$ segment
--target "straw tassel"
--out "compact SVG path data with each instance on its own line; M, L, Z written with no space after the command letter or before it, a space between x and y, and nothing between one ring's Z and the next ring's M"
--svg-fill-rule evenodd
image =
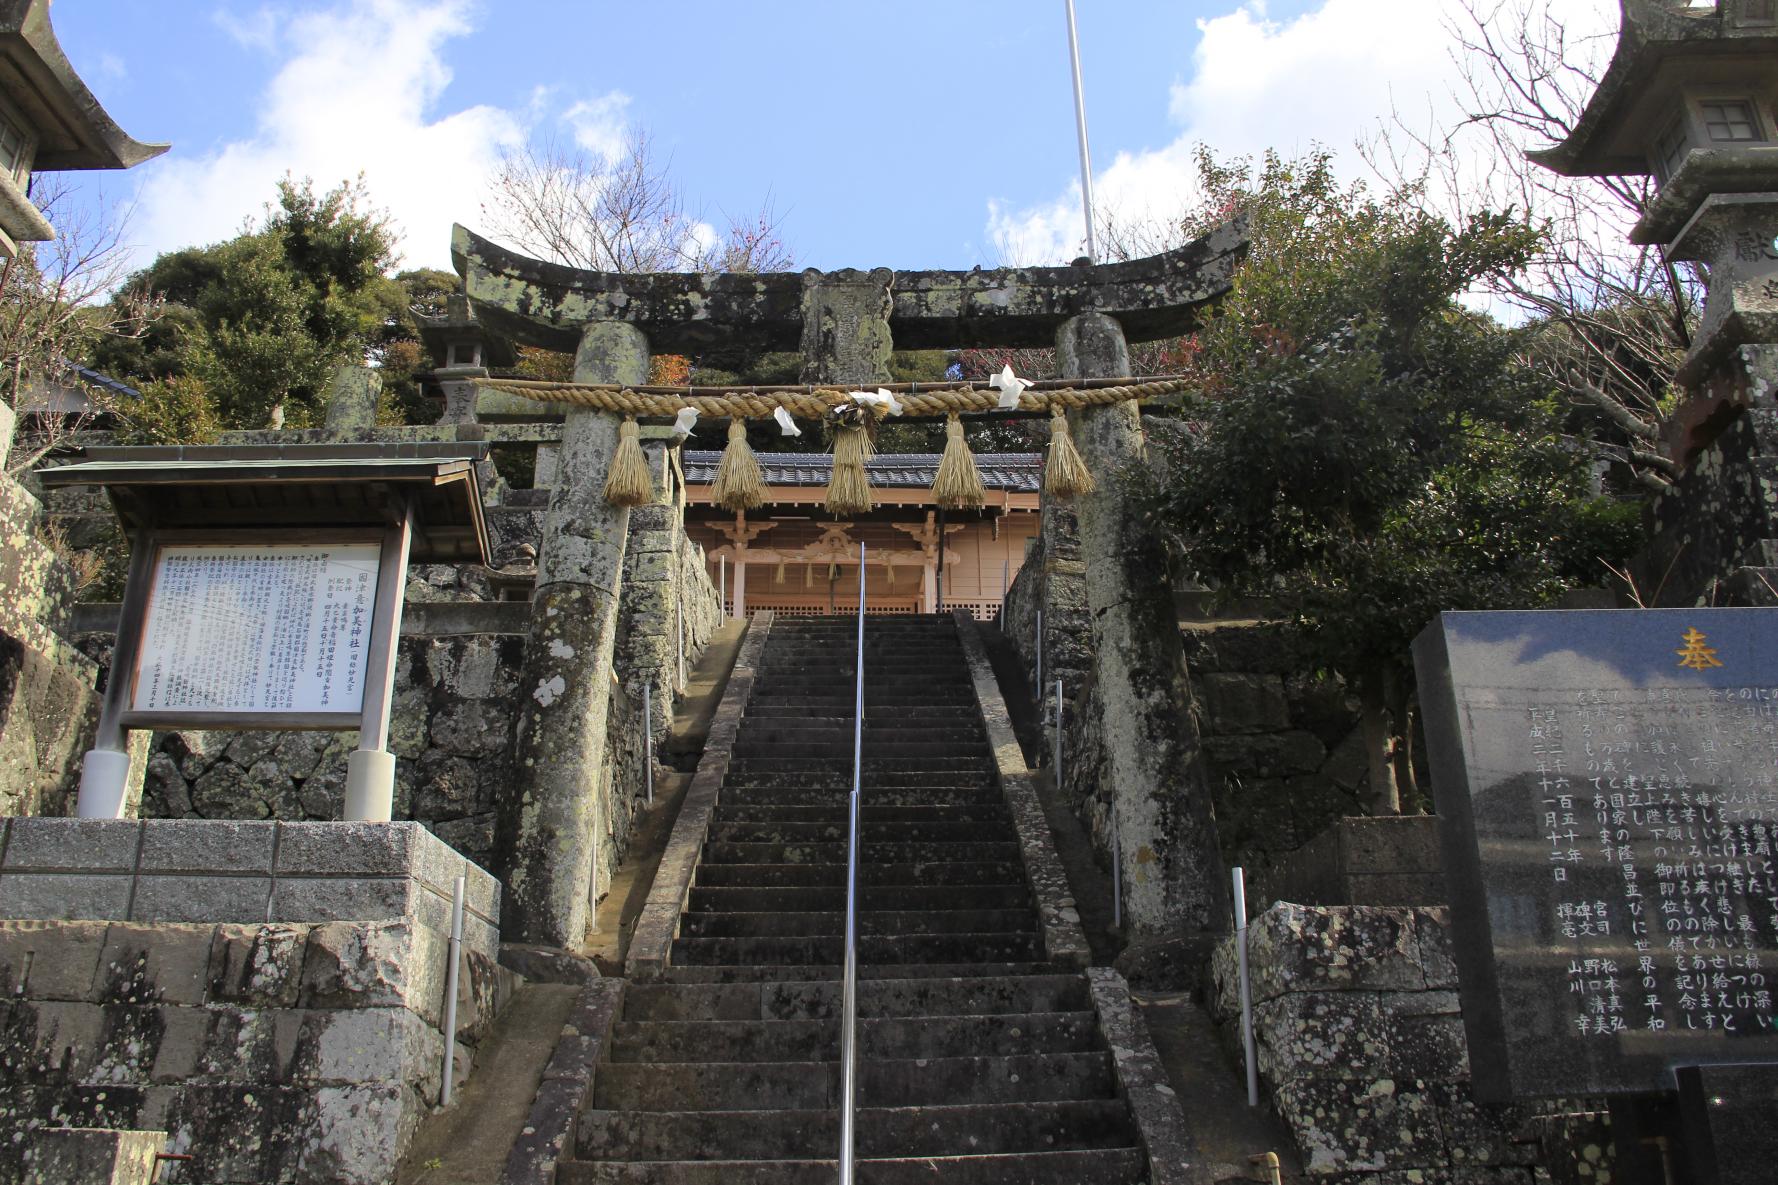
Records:
M634 416L627 416L620 425L618 443L611 461L604 493L605 500L611 505L619 507L635 507L652 503L654 495L648 465L639 443L638 429Z
M861 425L843 425L836 432L832 475L826 493L826 508L830 514L840 517L849 517L869 512L873 506L866 464L873 451L866 428Z
M1066 414L1059 408L1053 412L1051 424L1051 444L1045 470L1044 491L1057 499L1067 499L1079 494L1091 493L1095 487L1095 482L1072 440Z
M949 508L980 508L985 502L985 489L977 466L968 448L961 418L953 411L948 418L946 428L947 441L931 490L937 505Z
M786 579L786 565L784 560L781 556L777 561L774 584L783 585Z
M756 508L764 503L762 472L756 456L747 439L745 418L736 416L730 419L727 445L720 461L711 495L717 505L733 513Z
M884 553L884 564L886 584L892 588L895 582L896 572L893 551L886 551Z
M814 587L814 568L812 562L805 564L805 575L804 586L806 589Z

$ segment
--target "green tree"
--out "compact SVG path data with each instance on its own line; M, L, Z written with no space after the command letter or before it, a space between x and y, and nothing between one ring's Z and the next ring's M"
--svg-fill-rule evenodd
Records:
M1379 196L1335 182L1325 152L1292 162L1269 154L1256 172L1249 162L1218 163L1206 153L1199 159L1210 221L1241 205L1251 213L1254 245L1231 294L1199 337L1189 363L1204 392L1186 407L1187 423L1157 441L1167 477L1153 492L1148 512L1176 530L1199 572L1233 594L1272 596L1299 623L1319 664L1343 678L1362 701L1375 810L1394 813L1404 794L1413 802L1410 641L1441 610L1537 606L1601 574L1600 556L1615 560L1629 547L1633 512L1594 492L1592 453L1561 435L1553 389L1522 357L1518 335L1458 302L1480 280L1522 266L1537 246L1537 233L1509 214L1482 213L1455 227L1420 208L1413 190Z
M126 284L122 299L160 296L170 311L156 331L144 337L103 342L92 354L93 365L121 378L146 380L182 378L196 380L224 427L304 426L318 421L325 383L341 362L372 357L406 315L405 289L386 274L394 262L394 238L387 216L371 207L363 182L342 184L318 196L311 182L285 179L278 184L278 199L260 222L225 242L163 254Z

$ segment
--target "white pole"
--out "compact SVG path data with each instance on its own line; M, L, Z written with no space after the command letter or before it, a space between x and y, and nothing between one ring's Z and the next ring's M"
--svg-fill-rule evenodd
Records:
M1037 609L1036 616L1035 643L1036 659L1035 681L1037 690L1036 697L1040 702L1043 686L1043 652L1044 648L1043 627L1043 612Z
M441 1105L448 1106L452 1098L454 1073L454 1052L458 993L466 891L466 875L460 875L455 879L446 989L444 1026L444 1058L442 1072Z
M856 1097L857 956L857 907L861 806L861 793L865 611L865 544L859 543L859 581L853 785L850 796L848 859L841 1048L842 1073L841 1144L839 1159L839 1185L854 1185L854 1116Z
M1113 887L1114 929L1121 930L1122 924L1121 893L1121 837L1115 800L1110 806L1110 822Z
M643 727L645 746L645 769L646 805L652 807L654 802L653 753L652 731L651 684L644 682Z
M682 693L686 687L683 586L683 585L680 596L676 601L676 645L678 676L678 686Z
M1080 160L1086 235L1086 251L1089 262L1095 262L1097 258L1094 228L1094 205L1090 157L1074 5L1073 0L1065 0Z
M726 558L719 555L719 619L724 621L728 620L728 608L726 570Z
M1252 1017L1252 1007L1247 948L1247 914L1244 891L1244 869L1238 866L1232 869L1233 893L1238 954L1238 968L1243 1040L1245 1053L1248 1102L1250 1107L1257 1107L1259 1103L1256 1045Z

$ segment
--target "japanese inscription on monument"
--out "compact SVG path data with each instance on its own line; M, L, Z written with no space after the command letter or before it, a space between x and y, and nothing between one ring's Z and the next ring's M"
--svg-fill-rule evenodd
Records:
M179 545L163 547L158 554L130 707L137 712L273 714L358 713L361 709L379 565L379 544L368 542L321 545Z
M1671 1090L1678 1065L1778 1060L1778 856L1778 610L1688 610L1444 614L1415 644L1456 933L1466 1022L1477 1088L1496 1097Z

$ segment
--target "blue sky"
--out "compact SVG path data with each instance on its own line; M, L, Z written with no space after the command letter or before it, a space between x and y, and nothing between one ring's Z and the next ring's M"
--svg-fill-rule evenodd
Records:
M654 0L348 0L215 3L59 0L52 12L62 46L113 116L137 138L173 142L169 155L131 172L82 182L88 197L133 208L129 236L145 262L155 252L226 237L266 202L285 171L327 185L364 170L374 198L397 218L408 264L446 265L450 223L488 228L480 205L501 147L546 134L607 144L627 127L646 127L685 192L689 209L714 223L772 204L800 266L957 267L1066 259L1078 252L1077 162L1061 0ZM1349 147L1394 106L1414 112L1450 111L1451 47L1442 19L1449 0L1077 0L1096 179L1105 205L1131 218L1159 218L1190 199L1190 145L1201 140L1224 152L1299 151L1318 140L1343 153L1354 175L1362 169ZM1579 27L1615 28L1615 0L1545 0Z

